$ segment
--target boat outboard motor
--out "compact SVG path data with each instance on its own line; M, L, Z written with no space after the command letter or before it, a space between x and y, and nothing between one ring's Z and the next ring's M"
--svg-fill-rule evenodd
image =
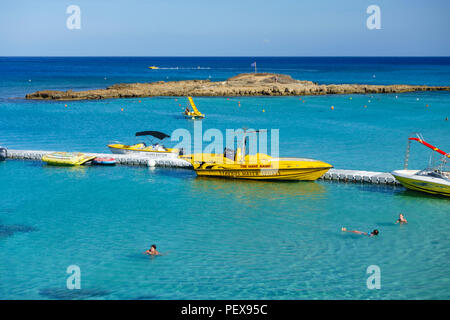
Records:
M2 161L6 160L7 156L7 149L3 147L0 147L0 161Z

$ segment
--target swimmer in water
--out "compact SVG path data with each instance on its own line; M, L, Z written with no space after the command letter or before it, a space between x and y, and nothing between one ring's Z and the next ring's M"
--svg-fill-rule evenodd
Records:
M408 223L408 222L402 213L401 214L400 212L399 217L395 223L395 224L400 223L400 224L404 224Z
M145 254L152 255L152 256L159 255L161 254L156 250L156 245L152 244L150 249L145 251Z
M356 230L347 230L344 226L343 228L342 226L341 231L345 232L349 232L358 234L363 235L367 235L369 237L376 236L380 233L379 232L377 229L375 229L371 232L364 232Z

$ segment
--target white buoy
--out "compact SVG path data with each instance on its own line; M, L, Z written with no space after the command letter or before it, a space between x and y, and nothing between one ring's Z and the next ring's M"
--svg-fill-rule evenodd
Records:
M152 159L149 159L147 163L147 166L152 168L155 167L156 163L156 161Z

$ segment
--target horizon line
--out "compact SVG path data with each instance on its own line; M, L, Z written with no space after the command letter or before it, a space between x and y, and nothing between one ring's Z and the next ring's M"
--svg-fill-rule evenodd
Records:
M244 55L216 56L205 56L185 55L187 56L180 55L176 56L170 55L165 56L161 55L150 56L136 55L76 55L72 56L60 55L41 55L43 56L35 55L0 55L0 58L35 58L33 57L40 58L87 58L118 58L122 57L131 58L450 58L450 55L445 56L439 55L408 55L404 56L398 55L374 56L364 55L360 56L344 55L341 56L337 55L317 55L313 56L307 55L303 56L287 55L261 56Z

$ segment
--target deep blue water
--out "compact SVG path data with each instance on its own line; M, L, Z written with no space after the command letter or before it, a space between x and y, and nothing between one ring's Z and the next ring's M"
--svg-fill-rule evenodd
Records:
M277 183L200 179L188 170L117 167L111 168L51 168L39 162L10 160L0 164L0 299L59 299L63 298L132 299L450 299L448 216L450 212L449 199L419 194L397 187L320 182ZM24 95L35 90L100 88L119 82L165 81L196 78L222 80L242 72L252 72L250 64L256 60L260 72L286 73L296 78L325 83L413 84L450 85L450 58L181 58L143 57L139 58L0 58L0 144L11 148L108 152L106 144L112 140L135 143L134 132L144 130L158 130L170 133L179 128L193 131L193 122L180 116L187 99L173 97L60 102L23 100ZM286 97L194 98L206 118L202 122L203 130L215 128L221 131L246 127L280 130L280 155L316 158L331 163L337 168L388 171L402 168L407 137L413 132L421 132L427 140L446 151L450 150L449 134L450 94L445 92L419 92L394 95L361 95ZM78 295L66 289L66 267L72 264L80 265L82 275L82 290ZM419 145L412 145L410 168L426 167L429 151ZM381 268L382 286L381 290L368 290L366 268L374 264ZM380 228L380 236L375 239L340 233L341 226L364 230ZM141 253L153 242L166 256L149 259ZM399 212L404 212L410 223L404 226L393 225ZM148 70L149 65L159 65L160 70Z
M291 57L287 58L275 57L84 57L55 57L51 58L33 57L0 57L0 97L22 96L26 93L41 89L57 89L62 90L73 89L100 88L120 82L137 82L193 79L210 79L214 81L224 80L239 73L254 71L252 63L257 61L257 72L286 73L297 79L309 80L325 84L336 83L389 84L403 83L408 84L447 85L450 78L450 57L425 57L421 58L407 57ZM162 68L158 70L148 70L152 64Z

